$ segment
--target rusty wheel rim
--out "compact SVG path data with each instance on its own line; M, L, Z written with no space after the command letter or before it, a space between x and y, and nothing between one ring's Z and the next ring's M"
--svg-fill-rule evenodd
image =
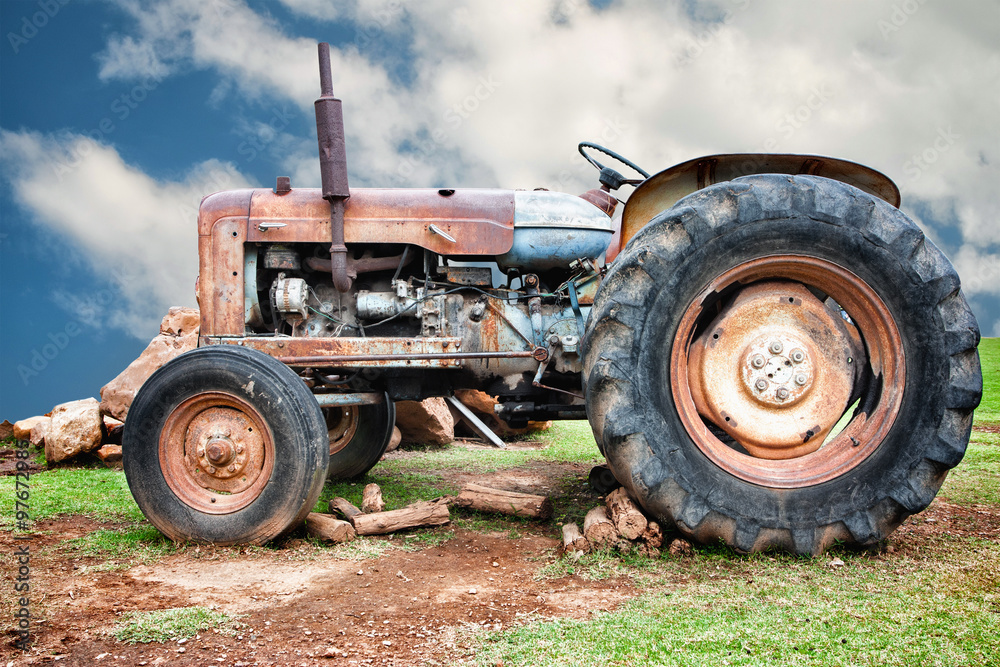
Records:
M326 418L330 441L330 448L329 452L331 456L340 451L351 441L357 432L359 421L359 406L344 406L328 410Z
M239 397L220 392L207 392L187 399L175 408L166 421L159 440L159 458L162 472L168 486L182 502L195 510L210 514L225 514L237 511L247 506L260 496L270 477L274 465L275 451L273 435L254 407Z
M734 476L752 483L775 488L798 488L815 485L839 477L859 465L877 449L891 428L900 408L905 378L905 359L901 337L890 312L876 292L858 276L838 265L823 259L796 255L775 255L750 261L725 272L710 283L686 308L672 343L670 382L672 394L681 422L694 443L713 463ZM693 377L692 352L696 337L715 316L707 307L716 295L738 293L756 284L776 280L787 281L818 289L833 298L848 315L860 334L861 349L872 372L880 381L870 385L867 392L877 392L877 396L861 396L861 404L868 407L868 413L858 411L842 431L813 451L804 453L788 450L780 460L750 453L750 448L740 451L724 442L712 432L698 410L699 381Z

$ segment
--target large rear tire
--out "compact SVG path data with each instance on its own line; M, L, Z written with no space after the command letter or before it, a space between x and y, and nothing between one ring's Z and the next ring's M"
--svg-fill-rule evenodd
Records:
M265 543L301 523L318 500L329 462L329 441L320 408L303 381L285 365L261 352L235 346L211 346L195 349L167 363L145 382L131 405L124 432L123 463L129 487L143 514L163 533L173 540L220 544Z
M705 188L653 219L628 244L603 282L588 320L584 369L588 414L596 439L617 478L649 512L702 543L720 540L745 553L777 546L795 553L820 553L836 541L869 545L884 539L908 516L925 508L965 451L982 386L978 355L979 330L948 260L899 209L843 183L810 176L757 175Z

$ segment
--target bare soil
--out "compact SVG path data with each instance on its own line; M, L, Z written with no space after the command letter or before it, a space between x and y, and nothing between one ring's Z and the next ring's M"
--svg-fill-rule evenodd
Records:
M540 568L558 557L553 523L518 523L517 534L477 532L450 525L421 533L438 537L436 547L402 537L374 538L386 549L377 559L350 560L338 550L320 547L295 535L273 549L188 547L158 561L107 571L101 558L79 555L64 542L116 524L74 516L38 522L30 546L35 642L29 654L17 652L8 622L0 649L0 665L336 665L452 665L474 657L475 633L506 628L541 618L586 618L596 610L611 610L641 593L627 577L592 581L572 576L555 579L537 577ZM871 552L871 558L895 558L933 550L943 535L996 539L1000 532L1000 509L993 506L958 506L939 498L924 512L907 520L881 552ZM110 632L123 613L196 606L212 607L240 619L234 635L209 631L185 641L129 645L115 640ZM532 466L480 475L454 470L440 471L449 483L476 482L510 490L557 494L591 508L599 497L585 487L589 465L534 462ZM21 544L8 532L0 532L0 551L11 555ZM12 570L4 568L3 590L12 590ZM5 601L0 607L7 619L13 607ZM690 572L670 585L681 585Z

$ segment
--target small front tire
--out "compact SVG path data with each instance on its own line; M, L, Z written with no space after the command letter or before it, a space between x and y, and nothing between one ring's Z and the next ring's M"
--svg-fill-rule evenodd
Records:
M314 506L321 492L329 460L329 441L320 408L303 381L285 365L261 352L235 346L212 346L195 349L167 363L145 382L131 405L123 436L123 464L130 489L143 514L170 539L225 545L241 543L263 544L301 523Z

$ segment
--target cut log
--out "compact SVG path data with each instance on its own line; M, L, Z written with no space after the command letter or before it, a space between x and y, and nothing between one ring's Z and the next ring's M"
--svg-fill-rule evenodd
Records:
M553 512L553 506L551 500L544 496L520 493L495 489L470 483L465 486L453 502L458 506L485 512L494 512L517 516L539 519L547 519L551 517Z
M619 537L618 531L608 516L605 506L598 506L591 509L585 516L583 532L591 547L597 549L614 547Z
M338 514L344 517L344 519L353 524L355 517L363 514L361 510L345 499L341 497L337 497L329 501L329 510L331 514Z
M648 521L635 502L629 497L624 487L616 489L607 496L605 501L609 516L621 536L629 540L637 540L647 528Z
M571 523L562 525L563 545L563 549L566 554L573 551L589 552L591 546L587 539L584 537L576 523Z
M314 513L309 513L306 518L306 529L308 534L326 542L339 543L349 542L354 539L356 532L349 522L336 519L326 514Z
M418 502L401 509L369 514L358 514L353 519L353 524L358 535L365 535L386 534L409 528L439 526L447 523L451 520L447 504L443 502L432 501L430 502Z
M659 549L664 544L664 537L662 528L658 522L651 520L640 537L649 547Z
M382 512L385 508L385 503L382 497L382 493L380 487L374 483L369 483L364 489L361 510L365 513L371 513Z

